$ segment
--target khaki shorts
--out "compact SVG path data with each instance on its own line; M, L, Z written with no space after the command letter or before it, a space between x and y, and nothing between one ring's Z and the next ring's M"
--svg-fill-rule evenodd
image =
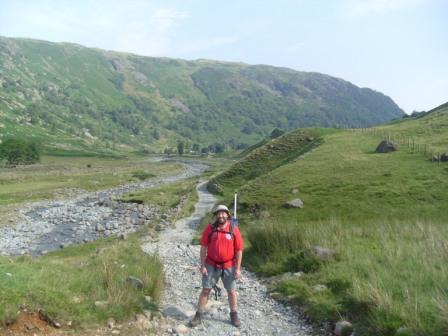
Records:
M208 275L202 275L202 287L207 289L211 289L216 285L221 277L224 287L227 291L236 290L236 282L234 274L235 266L228 269L224 269L216 268L208 264L205 265Z

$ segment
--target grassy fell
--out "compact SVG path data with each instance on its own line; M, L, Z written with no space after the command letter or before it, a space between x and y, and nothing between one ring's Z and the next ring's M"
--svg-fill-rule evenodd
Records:
M344 317L355 323L356 329L363 335L394 335L400 327L406 327L412 335L445 335L448 328L448 292L445 287L448 277L445 266L448 236L446 221L446 200L448 196L448 164L435 164L422 155L402 145L396 153L376 154L374 150L382 138L372 132L351 132L339 130L322 134L319 146L303 155L298 150L302 145L299 139L295 147L285 136L274 140L283 144L286 151L275 156L269 151L274 147L269 141L257 147L243 159L215 179L222 189L222 202L230 204L233 191L238 190L240 198L240 219L248 247L245 254L245 264L262 275L273 276L289 272L306 272L302 277L289 277L277 282L273 289L280 292L283 299L301 306L312 319L336 321ZM409 135L415 138L417 142L430 144L441 151L448 151L448 134L440 131L448 124L448 115L446 107L420 118L396 123L377 128L381 134ZM335 250L335 256L329 260L322 260L314 253L316 245ZM284 202L296 198L303 200L304 209L284 208ZM299 154L292 160L292 147Z

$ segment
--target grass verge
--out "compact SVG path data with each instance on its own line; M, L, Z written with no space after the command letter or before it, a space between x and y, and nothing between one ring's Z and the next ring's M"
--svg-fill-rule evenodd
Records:
M319 223L278 223L268 222L252 227L247 233L250 247L245 255L245 262L249 264L254 271L264 275L275 275L287 272L305 272L301 277L291 277L277 283L275 289L283 294L286 299L293 303L300 305L307 315L316 320L334 321L344 318L356 323L358 332L364 335L394 335L400 327L405 327L412 331L413 335L445 335L448 328L448 317L447 312L448 292L445 284L448 277L448 272L445 266L448 236L448 228L445 224L430 222L389 222L347 223L336 221L327 221ZM337 254L330 260L321 260L313 251L315 246L323 246L332 250Z
M180 211L175 214L174 220L178 218L187 217L194 211L194 206L198 199L196 188L199 181L197 177L187 179L158 187L148 189L129 193L122 196L121 200L128 202L145 203L157 206L162 212L166 212L177 207L180 207Z
M156 308L145 306L144 296L151 296L156 304L163 287L162 265L156 258L145 254L141 249L138 234L133 234L126 241L110 238L77 246L72 246L60 251L50 253L40 258L24 257L8 258L0 257L0 324L5 324L15 320L19 307L25 306L34 311L41 309L53 319L63 322L72 321L74 328L89 324L103 323L110 317L121 321L144 309ZM143 289L136 289L126 280L130 276L138 277L143 283Z

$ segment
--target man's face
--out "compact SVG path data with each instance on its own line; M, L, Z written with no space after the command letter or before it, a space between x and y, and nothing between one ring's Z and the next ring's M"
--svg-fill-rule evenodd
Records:
M229 217L226 211L219 211L216 215L217 219L219 224L223 224L226 223L226 222Z

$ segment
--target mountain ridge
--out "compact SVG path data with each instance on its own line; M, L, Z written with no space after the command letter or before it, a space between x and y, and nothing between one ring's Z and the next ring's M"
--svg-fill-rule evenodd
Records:
M157 149L175 146L178 140L208 146L218 142L234 148L255 143L276 127L288 130L300 127L318 126L329 127L357 127L382 123L402 116L403 112L390 98L379 92L366 88L361 88L341 79L313 72L301 72L289 68L209 60L188 60L151 57L87 47L72 43L56 43L25 38L15 39L0 37L0 114L9 121L10 133L40 133L43 139L65 139L69 142L87 145L93 142L105 144L125 144L133 147L148 145Z

